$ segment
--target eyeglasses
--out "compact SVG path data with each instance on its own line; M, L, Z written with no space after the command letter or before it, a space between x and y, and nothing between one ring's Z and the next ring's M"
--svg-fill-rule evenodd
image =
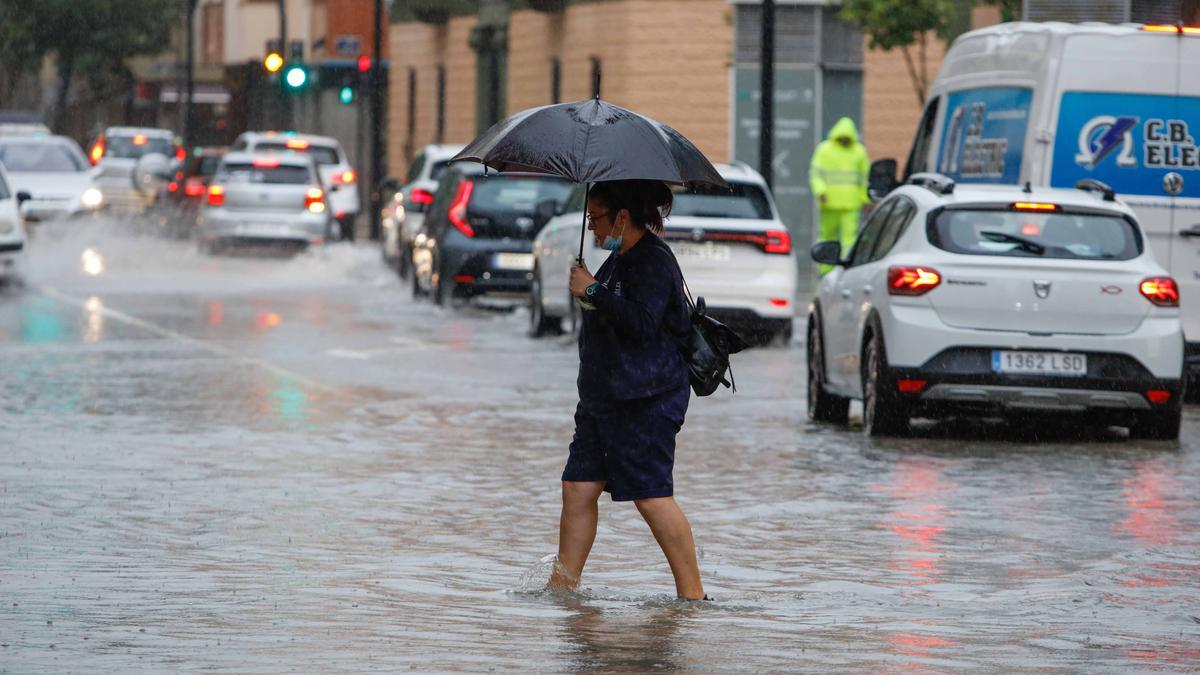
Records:
M611 212L605 212L600 214L586 213L586 218L588 226L594 225L596 219L600 219L605 218L609 216Z

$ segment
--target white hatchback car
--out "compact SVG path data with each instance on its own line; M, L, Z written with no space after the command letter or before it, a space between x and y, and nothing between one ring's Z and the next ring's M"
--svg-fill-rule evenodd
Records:
M361 208L361 199L358 188L358 174L351 165L347 155L338 140L332 137L290 132L243 132L230 147L230 152L269 153L288 152L311 155L317 165L328 204L330 214L337 223L343 238L352 236L355 221Z
M786 342L791 340L797 282L797 267L787 226L782 222L763 178L746 164L716 164L716 168L732 189L676 189L673 208L665 223L664 238L672 248L693 296L703 296L710 314L741 328L779 336ZM583 190L581 186L568 202L564 212L551 218L533 241L534 273L530 300L531 334L537 336L560 329L562 319L572 319L575 305L567 289L569 272L578 254L583 216ZM584 258L588 268L595 271L610 253L596 248L593 236L584 236Z
M27 193L16 191L10 182L2 164L0 164L0 280L20 279L24 273L26 252L27 236L20 210L20 203L28 197Z
M384 259L396 266L398 272L405 277L410 273L413 241L421 227L427 210L432 203L440 178L450 163L450 159L463 149L466 145L452 144L433 144L423 147L410 163L406 184L398 187L391 203L385 207L382 222L382 243Z
M813 259L837 266L821 280L808 317L808 414L813 421L845 423L849 399L862 399L864 431L872 436L905 432L911 417L958 414L1013 415L1082 413L1103 424L1125 424L1133 437L1172 439L1178 437L1182 408L1184 348L1177 285L1157 263L1131 210L1114 199L1110 188L1094 181L1082 181L1078 190L1018 188L1014 186L958 185L937 174L918 174L888 195L868 218L852 251L844 258L836 241L814 245Z

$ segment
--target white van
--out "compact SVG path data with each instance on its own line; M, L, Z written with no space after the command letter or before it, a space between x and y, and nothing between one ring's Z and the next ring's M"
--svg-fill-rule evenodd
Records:
M941 172L959 183L1000 183L1071 188L1084 178L1103 182L1133 209L1148 235L1155 258L1169 270L1180 287L1189 371L1195 379L1200 373L1200 49L1200 29L1125 24L1009 23L970 32L956 39L944 59L924 110L902 178L921 172ZM895 183L895 162L885 159L872 166L872 191L887 192Z

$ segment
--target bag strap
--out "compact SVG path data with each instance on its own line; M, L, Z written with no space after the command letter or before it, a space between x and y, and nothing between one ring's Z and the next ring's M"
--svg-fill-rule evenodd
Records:
M689 320L696 310L696 306L680 265L672 252L673 261L675 262L677 273L685 290L686 295L685 297L689 311ZM727 381L722 377L721 382L735 394L737 390L731 360L726 358L729 381Z

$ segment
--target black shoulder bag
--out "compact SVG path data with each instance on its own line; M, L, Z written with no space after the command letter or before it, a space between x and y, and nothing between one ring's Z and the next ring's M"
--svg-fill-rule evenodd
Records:
M677 264L677 268L686 296L689 313L689 329L686 338L680 345L680 352L688 366L690 383L697 396L710 396L722 384L736 392L729 356L742 350L748 345L739 334L721 322L707 314L703 295L694 300ZM728 381L724 377L728 370Z

